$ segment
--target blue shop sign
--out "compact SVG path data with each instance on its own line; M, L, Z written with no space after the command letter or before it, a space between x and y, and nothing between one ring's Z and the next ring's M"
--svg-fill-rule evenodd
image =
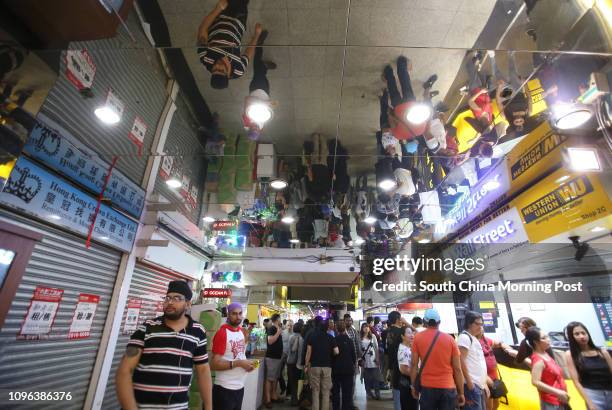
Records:
M1 203L82 235L87 237L97 206L97 200L67 182L52 174L25 157L21 157L17 162L0 196ZM109 207L102 204L97 217L91 238L127 252L131 251L135 237L138 224L134 221Z
M48 165L69 179L78 183L97 194L101 192L110 164L102 159L93 151L80 142L64 129L45 116L39 114L37 121L24 148L25 152L30 156ZM113 169L104 194L105 199L109 199L114 204L139 219L144 203L144 190L122 174L117 169Z

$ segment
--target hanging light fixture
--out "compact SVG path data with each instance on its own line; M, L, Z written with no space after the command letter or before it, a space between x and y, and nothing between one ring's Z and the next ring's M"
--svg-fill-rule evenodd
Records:
M272 116L272 112L268 104L260 102L255 102L248 105L246 112L247 117L252 121L258 124L262 125L269 120Z
M116 124L120 121L120 117L117 112L107 105L96 108L93 113L105 124L112 125Z

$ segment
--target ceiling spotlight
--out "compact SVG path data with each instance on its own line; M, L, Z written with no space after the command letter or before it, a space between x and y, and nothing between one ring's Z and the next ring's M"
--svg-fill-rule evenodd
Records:
M111 125L116 124L120 121L120 117L118 113L111 108L107 106L102 106L94 110L94 113L103 123Z
M601 171L602 169L599 160L596 148L582 147L583 148L571 147L565 150L566 161L568 162L569 168L575 171L584 172Z
M290 224L294 222L296 220L291 216L286 216L282 218L281 221L282 222L286 224Z
M206 216L202 218L205 223L210 223L215 222L215 218L210 216Z
M601 226L597 226L595 227L590 229L590 231L594 233L601 232L607 229Z
M384 191L388 191L396 187L396 181L391 179L384 179L378 183L378 187L382 190Z
M175 178L171 178L171 179L166 180L166 184L171 188L178 188L182 186L182 182Z
M272 117L272 112L268 104L261 103L251 103L247 108L246 115L254 122L258 124L262 124L268 121Z
M290 243L297 244L301 242L297 239L290 239Z
M277 190L281 190L287 187L288 185L289 184L285 181L281 179L277 179L272 181L271 181L270 185L273 189Z
M555 126L559 129L565 130L579 127L587 122L592 117L593 113L589 107L583 104L575 103L558 103L553 105L551 110Z
M432 111L431 107L429 105L421 103L416 103L409 108L406 113L406 120L410 123L417 125L419 125L425 122L430 118Z
M369 216L364 219L364 221L365 223L370 224L370 225L375 223L377 220L377 218L373 216Z
M426 244L431 242L431 240L429 239L422 239L418 241L419 243Z

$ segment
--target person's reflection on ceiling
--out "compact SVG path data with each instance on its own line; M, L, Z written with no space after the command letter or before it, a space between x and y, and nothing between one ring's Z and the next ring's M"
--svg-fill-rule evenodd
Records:
M228 80L238 78L244 75L249 62L253 59L257 43L262 31L262 27L258 22L255 27L255 33L247 47L244 54L241 54L241 41L246 29L246 25L248 14L248 0L219 0L214 9L202 20L198 32L198 47L197 51L201 62L211 74L211 87L217 89L224 89L228 87Z

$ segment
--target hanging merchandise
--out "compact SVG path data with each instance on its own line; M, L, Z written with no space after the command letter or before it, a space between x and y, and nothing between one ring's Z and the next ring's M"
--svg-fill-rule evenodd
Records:
M146 133L148 128L144 121L140 116L136 116L131 130L128 136L133 143L138 147L138 155L141 156L142 154L142 149Z
M96 71L96 67L91 56L85 48L81 50L67 50L65 55L66 73L67 78L79 91L91 89L94 79Z
M25 318L18 335L18 339L40 339L43 335L48 336L56 316L57 311L64 291L63 289L52 288L37 286L33 295Z
M127 309L123 333L128 334L133 332L137 329L138 325L138 320L142 304L142 300L138 298L130 298L127 304Z
M79 339L88 338L90 335L92 325L95 314L100 298L98 295L80 293L78 301L73 317L68 336L69 339Z

